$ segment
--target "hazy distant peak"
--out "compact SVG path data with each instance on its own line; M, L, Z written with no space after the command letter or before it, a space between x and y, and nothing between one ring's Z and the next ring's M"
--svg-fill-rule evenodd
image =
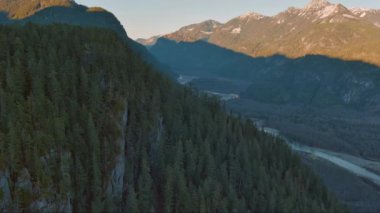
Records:
M158 36L154 36L147 39L141 38L136 39L136 43L137 42L145 46L154 46L152 45L156 44L157 40L163 36L164 35L156 35Z
M350 9L351 11L356 13L357 12L367 12L372 11L375 9L365 8L352 8Z
M258 20L264 18L265 16L261 14L254 12L249 12L244 14L238 17L241 19L245 19L249 18L258 19Z
M220 26L221 25L223 25L219 22L214 20L208 20L199 24L203 24L207 25L211 28L216 28Z
M290 7L285 11L286 13L297 14L301 11L303 10L295 7Z
M376 9L364 8L351 8L350 10L353 14L358 15L368 14L380 13L380 10Z

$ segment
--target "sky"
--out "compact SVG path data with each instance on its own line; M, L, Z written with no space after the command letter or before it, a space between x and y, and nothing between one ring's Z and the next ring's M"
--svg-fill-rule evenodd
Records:
M311 0L76 0L77 3L89 6L100 6L115 14L125 28L129 36L134 39L141 38L148 38L152 36L170 33L175 31L184 26L191 24L200 22L211 19L221 22L225 22L244 13L251 12L257 12L266 15L274 15L292 6L297 7L303 7ZM352 7L373 8L380 9L380 0L329 0L333 3L340 3L350 8Z

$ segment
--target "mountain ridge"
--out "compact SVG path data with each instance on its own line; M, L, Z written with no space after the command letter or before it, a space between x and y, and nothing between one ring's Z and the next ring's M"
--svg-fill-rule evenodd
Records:
M380 38L380 10L372 9L368 9L348 8L341 4L333 4L324 0L313 0L309 4L302 8L291 7L284 11L272 16L261 15L253 12L233 18L215 29L208 35L206 41L219 46L249 55L253 57L268 56L277 54L281 54L291 58L298 58L309 54L324 55L345 60L358 60L380 66L380 43L378 38ZM189 41L204 40L201 36L197 37L192 36L192 40L183 39L188 34L184 29L193 25L189 25L175 32L162 36L175 41ZM199 33L192 32L192 35L198 35Z
M32 23L45 25L54 24L64 24L75 25L85 27L92 27L110 29L116 32L123 41L128 43L134 51L150 64L152 64L157 70L175 78L175 74L170 71L168 67L162 64L155 59L144 46L129 38L127 33L121 23L114 14L100 7L88 7L77 3L73 0L0 0L0 24L8 25Z
M8 13L8 17L14 19L22 19L35 14L37 12L49 7L58 6L69 7L73 7L78 5L72 0L27 0L29 1L21 0L0 0L0 11L2 11Z
M214 33L215 29L223 25L219 22L211 19L202 22L185 26L181 28L177 32L175 36L173 35L175 34L170 34L154 36L150 38L146 39L140 38L135 40L141 44L149 47L154 45L160 37L167 37L168 39L186 41L186 42L190 42L198 40L207 40L209 39L211 34Z

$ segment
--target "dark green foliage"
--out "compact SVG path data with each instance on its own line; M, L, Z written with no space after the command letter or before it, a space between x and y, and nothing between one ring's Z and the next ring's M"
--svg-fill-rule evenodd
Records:
M119 211L124 212L272 212L335 212L343 210L321 183L280 140L261 133L249 122L227 115L216 100L200 95L188 88L182 88L156 72L143 62L112 32L64 26L39 27L30 25L25 27L0 27L0 115L0 169L10 174L11 195L20 203L12 203L13 208L24 210L32 209L37 201L49 200L51 206L45 207L53 211L59 211L71 205L74 212L90 211L95 212ZM125 169L120 198L108 190L118 155L125 159ZM24 193L20 179L21 171L29 171L31 177L23 182L31 182L33 194Z

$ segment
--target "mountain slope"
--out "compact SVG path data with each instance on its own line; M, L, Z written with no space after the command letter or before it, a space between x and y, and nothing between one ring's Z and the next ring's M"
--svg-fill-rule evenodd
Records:
M55 7L59 6L64 7L71 7L76 5L74 1L70 0L31 0L27 1L23 0L1 0L0 3L0 11L5 12L8 14L9 18L16 19L22 19L30 16L35 14L37 12L46 8L51 7Z
M123 40L128 43L130 47L149 63L153 65L158 70L174 78L177 76L170 71L168 67L159 62L149 53L145 47L129 38L125 30L118 19L111 13L101 8L90 8L76 3L72 0L0 0L0 24L24 24L28 23L45 24L53 24L57 23L62 24L76 25L86 27L96 27L110 29L118 33L119 37ZM3 11L4 15L1 15L1 11Z
M380 27L380 10L373 9L359 8L354 8L350 10L355 14L355 15L360 17L370 22L379 27Z
M255 13L249 13L233 19L222 25L214 29L212 33L208 36L207 41L213 44L255 57L270 56L277 54L281 54L291 58L296 58L311 54L315 54L348 60L357 60L380 65L380 12L377 10L355 9L349 9L340 4L333 4L323 0L313 0L303 8L291 8L272 17L262 15ZM191 36L190 32L186 34L185 30L180 30L162 37L177 41L189 41L186 37ZM199 40L199 38L190 41Z
M225 113L216 100L195 93L190 89L181 87L154 71L145 63L111 31L64 26L37 26L29 25L24 27L0 27L0 207L0 211L61 212L105 211L110 212L216 212L247 212L285 211L290 212L339 212L344 210L327 191L320 182L281 141L259 131L249 122L244 122Z
M196 24L191 25L181 28L180 30L173 34L166 35L165 37L172 40L183 41L188 42L200 40L208 40L213 33L214 33L215 29L221 26L221 23L218 22L213 20L210 20Z
M377 163L380 158L379 142L380 138L378 131L380 127L380 69L376 66L361 62L354 62L331 58L324 56L310 55L296 59L292 59L279 55L268 57L258 57L254 58L204 41L190 42L177 42L161 38L150 50L158 59L168 64L182 76L191 80L189 84L204 91L218 92L225 94L238 94L238 98L226 101L226 106L232 111L254 120L267 131L278 133L292 141L306 145L350 154L367 159L373 159ZM329 181L329 187L340 195L341 201L346 203L353 212L379 212L379 207L374 200L378 200L379 196L377 188L358 178L341 182L341 176L322 167L317 170L322 177L339 182L340 188L336 188L337 182ZM305 157L310 164L317 164L320 160L313 155ZM358 187L346 188L358 185L363 185L368 187Z
M216 21L212 20L208 20L203 22L183 27L175 33L166 35L165 37L172 40L190 42L200 40L208 40L213 33L214 33L215 29L221 26L222 24ZM135 40L139 43L149 47L153 46L161 36L155 36L148 39L142 39L142 38Z
M320 56L307 56L296 59L291 59L278 55L270 57L253 58L203 41L193 42L176 42L161 38L150 50L157 59L169 65L180 74L201 77L208 77L244 80L252 85L247 91L241 94L243 98L247 98L265 103L288 104L299 104L309 106L327 107L340 106L359 109L364 111L379 112L380 108L380 85L379 68L362 62L351 62Z
M144 39L142 38L136 39L136 43L137 42L147 47L148 48L154 45L161 36L162 35L157 35L159 36L155 36L148 39Z

